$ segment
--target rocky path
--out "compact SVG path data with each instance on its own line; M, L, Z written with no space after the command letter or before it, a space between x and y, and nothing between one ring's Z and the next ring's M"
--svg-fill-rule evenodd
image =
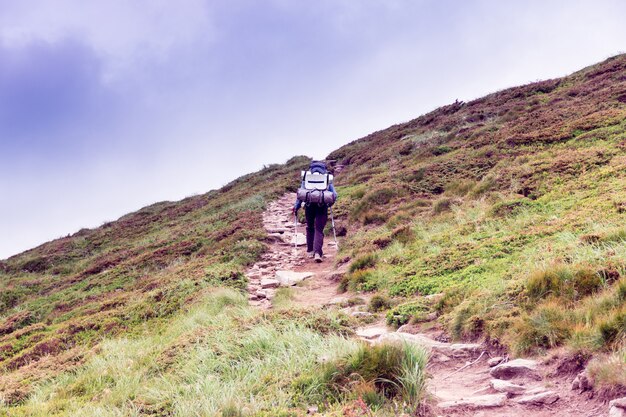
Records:
M357 335L371 343L381 343L387 341L401 341L426 347L430 351L428 391L435 416L456 417L474 416L479 417L549 417L583 417L609 416L609 408L620 411L594 397L584 384L578 384L578 389L572 389L574 380L579 378L568 361L557 357L542 361L531 359L511 359L494 355L486 345L475 343L450 343L438 341L435 333L421 333L418 325L406 325L395 331L378 323L358 330Z
M381 343L387 341L401 341L425 346L430 352L428 390L435 415L443 417L499 417L503 416L514 417L594 417L599 416L626 417L626 404L607 404L594 397L584 381L579 381L578 370L565 359L556 356L547 360L519 359L510 360L506 357L499 357L483 344L467 343L448 343L440 340L436 333L422 329L417 325L405 325L396 331L386 326L383 319L367 318L374 322L356 330L357 336L369 343ZM345 302L352 294L337 295L337 278L345 272L347 265L337 266L334 260L337 251L331 239L326 238L324 262L318 264L306 257L304 226L299 224L296 231L291 211L293 194L289 193L269 205L263 219L265 228L271 241L269 250L260 261L247 271L250 303L261 308L271 308L273 299L280 287L292 288L292 301L301 306L335 305L356 317L373 316L358 307L346 307ZM366 300L368 296L358 295Z
M332 239L326 238L324 244L324 258L322 263L316 263L311 259L306 257L306 246L305 225L301 224L296 225L291 211L294 201L294 193L288 193L269 205L263 217L264 226L270 239L269 250L263 255L261 260L251 267L246 273L249 282L248 289L250 303L261 308L271 308L273 299L280 287L291 288L293 301L300 305L320 305L337 303L347 296L337 296L336 287L336 277L344 271L346 266L336 267L334 260L337 250Z

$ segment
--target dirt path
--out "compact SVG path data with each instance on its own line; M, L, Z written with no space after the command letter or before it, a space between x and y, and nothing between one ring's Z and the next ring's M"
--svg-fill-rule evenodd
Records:
M294 194L289 192L276 201L269 204L263 218L264 225L270 241L268 251L263 255L261 260L251 267L246 274L249 281L248 291L250 304L263 308L271 308L273 299L279 287L290 287L293 292L293 302L303 306L310 306L332 304L339 303L349 295L338 295L336 289L337 277L344 272L347 265L337 267L334 262L337 251L333 239L326 237L324 244L324 257L322 263L316 263L306 256L306 247L305 224L298 224L295 231L294 219L291 211L294 201Z
M592 417L608 415L608 405L591 395L591 391L583 392L571 390L572 383L578 371L566 360L557 356L547 360L509 360L505 356L499 364L495 353L483 344L454 344L438 341L437 334L422 329L418 326L404 326L397 331L386 326L382 317L357 330L357 336L370 343L378 343L389 340L400 340L428 347L431 353L428 369L429 377L428 390L435 415L450 417L494 417L498 416L521 417L537 416ZM340 304L354 294L337 295L337 278L346 271L347 265L336 266L335 257L337 251L332 240L327 238L324 245L324 261L318 264L306 257L304 225L299 225L296 234L292 214L293 194L289 193L269 205L263 217L264 225L271 243L268 251L259 262L247 271L250 303L261 308L271 308L273 298L280 287L292 288L292 302L302 306L336 305L347 310ZM346 309L354 315L370 315L357 309Z

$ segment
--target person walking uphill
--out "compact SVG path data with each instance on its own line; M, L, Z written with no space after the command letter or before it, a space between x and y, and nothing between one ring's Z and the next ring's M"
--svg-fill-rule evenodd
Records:
M337 194L332 183L333 179L332 175L328 173L325 163L320 161L312 161L308 171L302 171L302 179L301 186L296 195L296 200L293 209L293 213L297 218L297 213L303 202L305 207L306 229L307 255L312 258L317 262L322 262L323 252L324 229L327 223L329 207L333 205L337 198Z

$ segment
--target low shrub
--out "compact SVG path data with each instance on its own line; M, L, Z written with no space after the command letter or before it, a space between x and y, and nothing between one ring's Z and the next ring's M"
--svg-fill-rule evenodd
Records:
M369 282L373 275L373 269L366 269L364 270L359 270L344 275L339 283L338 288L338 292L355 291L370 291L376 289L376 283Z
M587 244L604 244L621 243L626 242L626 228L621 228L602 233L590 233L582 235L580 237L581 242Z
M370 205L376 205L378 206L387 204L391 199L397 195L397 190L390 188L383 188L374 190L367 194L364 198L365 202Z
M626 301L626 278L622 278L617 284L617 290L616 295L619 301L624 302L622 301Z
M564 298L570 300L577 300L592 294L601 288L603 284L601 277L597 272L587 267L582 267L564 266L558 265L534 272L528 279L526 287L526 294L533 300L543 299L551 296Z
M588 365L587 370L594 382L594 386L607 389L622 389L626 388L626 346L606 356L599 356L593 359Z
M336 398L348 396L356 386L361 388L354 390L353 396L365 393L370 402L379 406L386 399L401 398L404 403L411 406L418 406L423 396L425 381L425 367L427 363L427 353L424 348L408 344L378 344L373 346L364 345L349 355L326 365L323 370L322 384Z
M244 274L243 270L241 266L231 262L226 263L216 263L211 265L205 269L205 279L210 285L217 286L225 286L241 290L245 290L247 285L247 279Z
M388 246L392 243L392 241L391 237L386 236L382 236L374 239L372 242L377 248L382 249L386 248Z
M391 326L398 327L407 323L413 318L417 316L425 316L429 309L429 307L418 301L414 301L398 305L386 313L386 322Z
M450 210L454 202L454 199L447 197L442 197L434 202L433 207L433 213L436 214L440 214L447 211L451 211Z
M617 342L626 340L626 309L622 309L601 323L598 328L601 337L605 346L610 346Z
M398 227L392 231L391 236L393 239L401 243L405 244L409 243L415 239L415 234L410 226L402 226Z
M515 215L522 211L525 208L532 206L532 204L529 200L525 199L515 199L517 200L506 201L502 201L497 203L493 205L489 211L489 215L493 217L503 217L508 216Z
M445 188L445 194L453 196L464 196L472 190L476 184L473 180L456 180L449 183Z
M352 210L351 213L353 217L361 219L361 222L369 214L371 218L374 213L379 212L374 208L388 204L391 200L398 195L398 191L393 188L384 187L382 188L375 189L364 195Z
M609 232L602 236L601 237L601 242L606 243L622 243L626 242L626 228L623 228L615 230Z
M359 297L351 297L344 302L340 303L342 307L349 307L366 304L366 302L363 298Z
M42 256L42 257L33 258L25 262L21 265L21 270L32 273L41 273L46 271L50 267L50 263L47 258Z
M477 197L482 195L489 191L496 186L496 178L492 175L488 175L483 178L480 182L476 184L470 192L471 197Z
M368 305L368 310L371 312L377 312L385 310L391 307L391 300L387 297L383 295L377 294L372 297Z
M350 266L349 271L350 273L360 270L371 268L375 266L377 259L375 254L368 253L370 254L363 255L355 259Z
M432 154L436 156L442 155L450 152L453 150L450 146L442 145L440 146L438 146L432 149Z
M380 225L385 223L387 219L386 215L377 210L372 209L365 212L359 219L364 225Z
M567 313L559 303L550 303L539 307L530 315L522 317L514 326L512 334L514 351L519 354L523 354L531 352L539 348L553 348L562 344L571 335L571 324L568 320Z

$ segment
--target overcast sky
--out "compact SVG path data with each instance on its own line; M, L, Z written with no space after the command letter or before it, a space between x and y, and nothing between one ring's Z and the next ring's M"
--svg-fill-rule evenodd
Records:
M0 0L0 259L85 227L94 227L159 200L175 200L217 188L240 175L302 153L319 159L343 144L376 130L410 119L456 99L466 101L506 87L567 74L626 50L626 1L572 1L318 0L314 1L278 0Z

